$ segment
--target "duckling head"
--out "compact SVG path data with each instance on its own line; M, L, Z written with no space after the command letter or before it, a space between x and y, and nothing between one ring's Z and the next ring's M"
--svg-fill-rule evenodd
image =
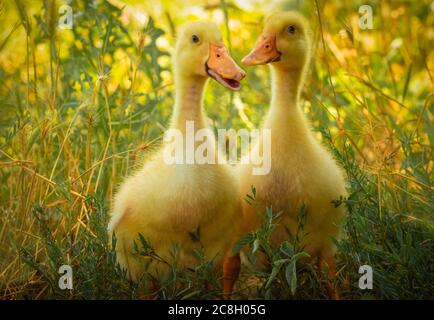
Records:
M175 71L178 76L183 78L196 77L211 77L224 86L232 90L240 90L240 80L245 77L245 73L235 62L230 55L222 40L221 34L216 24L206 21L194 21L184 25L177 41L176 50L174 60Z
M303 68L309 58L311 49L310 34L310 30L307 22L303 16L295 12L279 12L271 15L266 19L263 31L255 47L248 55L243 58L242 63L249 66L254 65L273 63L273 66L285 68Z

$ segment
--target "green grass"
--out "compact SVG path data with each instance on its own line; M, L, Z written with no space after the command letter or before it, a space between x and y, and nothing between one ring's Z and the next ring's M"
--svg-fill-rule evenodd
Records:
M142 24L135 22L130 11L102 1L95 8L89 1L72 2L75 16L73 31L56 30L57 11L55 2L33 3L19 0L0 6L0 130L0 299L113 299L150 298L151 281L147 278L137 284L130 283L117 265L106 230L109 210L116 187L156 147L168 123L173 103L173 80L170 73L170 48L174 42L174 27L187 20L176 15L178 8L169 6L162 16L155 12ZM335 205L346 206L348 210L343 239L338 242L338 273L336 284L343 299L434 299L434 267L433 220L434 204L432 176L434 131L432 123L433 101L433 48L429 46L430 32L434 32L428 1L419 3L374 2L374 31L357 30L357 4L306 3L300 10L311 18L315 53L303 95L303 107L318 136L331 151L348 176L348 199L335 199ZM268 210L262 227L242 239L250 250L245 255L250 264L245 264L234 296L238 298L328 299L328 284L325 276L318 276L314 265L304 261L295 241L288 241L279 248L270 248L267 238L274 225L279 222L278 213ZM209 83L205 97L206 111L217 128L247 128L259 126L268 106L269 96L268 68L250 68L242 90L234 95L213 82ZM198 251L196 270L179 271L175 260L169 262L172 272L162 281L154 299L221 298L221 275L213 272L212 263ZM259 7L249 14L230 1L221 1L218 6L205 9L208 16L221 11L223 36L230 41L234 58L239 61L255 42L260 30L256 23L264 18ZM74 269L74 290L58 289L58 267L69 263ZM374 290L358 289L359 265L370 264L374 270ZM136 246L147 262L160 259L145 240ZM260 251L271 261L269 273L256 269L253 262ZM239 21L239 26L229 27L230 21Z

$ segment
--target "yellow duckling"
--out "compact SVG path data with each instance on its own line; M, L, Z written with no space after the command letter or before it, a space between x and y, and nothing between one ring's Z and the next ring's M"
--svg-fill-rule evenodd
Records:
M140 246L138 235L142 234L161 258L171 263L170 251L175 243L179 246L177 261L179 268L191 268L197 263L193 254L194 250L202 248L207 258L213 259L216 267L221 267L225 254L229 251L231 235L234 228L234 216L238 212L237 187L231 167L226 164L200 164L187 162L184 157L182 163L169 164L166 158L176 147L173 142L164 141L162 148L147 161L142 168L122 184L114 199L114 205L108 229L110 234L115 233L117 240L116 250L118 261L132 280L136 281L145 274L145 259L134 254L134 240ZM239 81L246 75L233 60L223 43L218 27L214 23L202 21L187 23L179 35L174 56L175 96L175 104L170 129L179 132L185 142L187 123L193 124L195 130L206 129L212 133L206 137L212 141L206 141L216 147L213 134L207 123L203 108L203 91L209 77L213 78L228 89L237 90L241 87ZM147 271L154 277L161 278L168 269L167 264L153 261ZM207 156L213 158L218 156L218 148L214 147ZM200 242L191 237L200 229Z
M244 232L257 228L262 220L256 212L263 213L266 206L271 206L274 212L283 212L280 226L272 234L270 240L275 247L288 238L288 229L291 235L295 237L297 230L297 216L303 206L306 211L306 220L302 231L303 237L300 244L313 258L318 258L319 267L322 261L327 261L330 272L335 273L334 255L336 248L332 239L338 239L341 231L341 221L345 214L345 209L343 205L335 207L332 201L338 199L346 193L343 173L327 149L316 140L300 107L299 102L307 66L310 58L311 46L309 26L302 16L294 12L283 12L273 14L266 20L264 28L256 47L241 61L246 65L270 64L272 79L272 94L271 105L262 128L271 130L271 171L266 175L252 175L252 166L244 165L239 167L240 181L240 198L244 199L247 194L251 194L251 185L256 188L259 210L242 200L243 222ZM264 151L261 138L258 145L254 147Z

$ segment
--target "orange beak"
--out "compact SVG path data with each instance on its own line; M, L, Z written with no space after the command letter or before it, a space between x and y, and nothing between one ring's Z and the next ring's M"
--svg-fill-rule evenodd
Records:
M206 70L209 76L217 81L224 86L232 90L240 90L240 81L244 78L246 74L236 63L232 58L224 45L217 45L210 43L209 50L209 57L206 64Z
M246 56L242 59L242 63L248 66L263 64L279 61L282 54L277 50L276 41L276 35L270 36L262 36L254 49Z

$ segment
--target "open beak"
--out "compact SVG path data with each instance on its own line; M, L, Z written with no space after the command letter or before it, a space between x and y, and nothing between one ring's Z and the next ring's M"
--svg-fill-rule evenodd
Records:
M273 62L280 61L281 53L277 50L276 39L276 35L270 36L262 36L254 49L246 56L242 59L242 63L248 66L263 64L265 64Z
M228 51L224 45L217 45L210 43L209 57L205 66L207 74L221 84L226 87L232 90L240 90L240 81L245 77L245 73L235 62L230 55Z

